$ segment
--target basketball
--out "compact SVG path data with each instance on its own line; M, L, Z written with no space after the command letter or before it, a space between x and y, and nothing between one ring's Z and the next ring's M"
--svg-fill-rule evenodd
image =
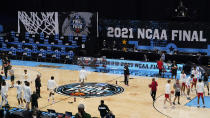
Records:
M171 94L174 94L174 91L172 89Z

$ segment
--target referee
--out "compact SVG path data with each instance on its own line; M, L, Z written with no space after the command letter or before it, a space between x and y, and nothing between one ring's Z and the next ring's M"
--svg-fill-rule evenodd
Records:
M128 64L125 64L124 69L124 81L125 85L129 86L128 85L129 73L129 71Z

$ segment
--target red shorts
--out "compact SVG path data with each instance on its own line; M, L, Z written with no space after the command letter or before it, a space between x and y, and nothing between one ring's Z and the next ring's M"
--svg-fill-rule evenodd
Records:
M203 99L203 93L197 93L198 98L200 98L200 95Z
M190 85L186 85L186 88L190 88Z
M182 86L186 86L186 85L183 81Z
M169 94L165 94L165 98L169 98Z
M197 78L193 78L193 82L196 83L197 82Z

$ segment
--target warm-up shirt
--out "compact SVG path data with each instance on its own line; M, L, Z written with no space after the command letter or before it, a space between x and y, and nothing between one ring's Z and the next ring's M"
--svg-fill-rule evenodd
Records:
M170 84L167 83L165 87L165 94L170 94L170 88L171 90L170 85Z
M56 88L57 86L56 82L54 81L56 80L48 80L47 88L52 90Z
M204 93L204 83L202 82L198 82L196 87L197 93Z

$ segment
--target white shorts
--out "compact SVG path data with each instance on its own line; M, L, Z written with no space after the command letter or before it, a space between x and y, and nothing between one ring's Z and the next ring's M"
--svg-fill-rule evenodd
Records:
M25 100L28 104L30 101L30 97L29 96L25 96Z
M18 93L17 95L17 99L21 99L22 97L22 93Z
M54 89L50 89L48 90L50 93L54 93Z
M84 83L84 80L86 79L81 78L83 79L80 78L80 82L83 83Z

